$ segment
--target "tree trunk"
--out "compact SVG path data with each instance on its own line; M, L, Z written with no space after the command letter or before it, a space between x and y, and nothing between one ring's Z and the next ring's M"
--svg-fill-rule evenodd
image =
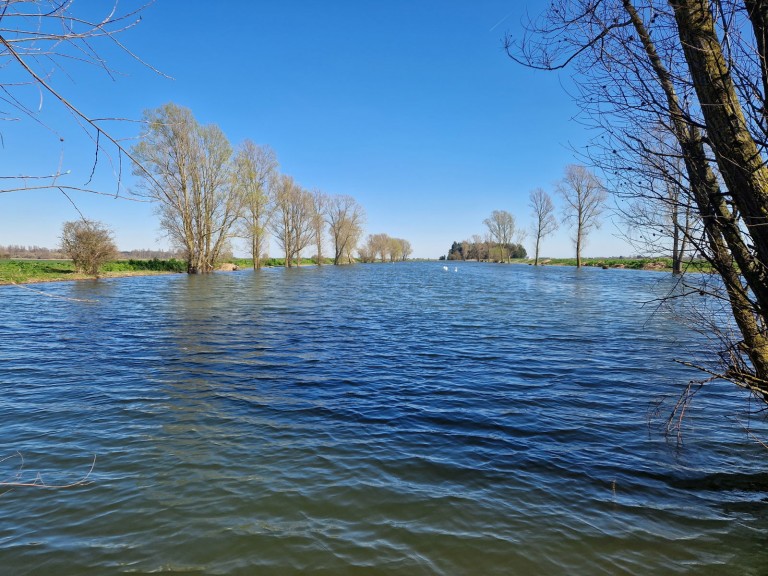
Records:
M765 395L768 394L768 342L764 330L768 316L768 228L768 170L750 132L736 93L729 67L725 60L707 0L670 0L674 13L683 50L701 106L712 148L724 182L742 218L752 247L746 245L742 231L721 195L710 195L707 200L711 203L715 218L711 225L720 230L727 245L722 247L718 271L723 277L733 313L743 337L739 347L750 360L755 374L745 374L735 361L736 379ZM759 37L764 35L759 19L755 18L753 24ZM756 301L751 303L750 291ZM742 285L742 276L748 286Z
M764 313L768 313L768 268L760 263L768 262L768 172L750 132L736 93L731 75L720 45L707 0L671 0L685 56L702 109L712 147L723 179L744 220L753 244L756 258L747 252L741 255L734 253Z
M672 248L672 273L678 275L682 273L682 256L680 250L680 239L681 231L679 221L679 209L677 201L673 201L672 218L673 245Z
M576 248L576 263L578 269L582 266L581 254L582 238L582 225L580 220L577 225Z

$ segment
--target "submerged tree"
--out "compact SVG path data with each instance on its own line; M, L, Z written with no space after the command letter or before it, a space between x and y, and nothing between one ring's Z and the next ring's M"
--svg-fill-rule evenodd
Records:
M61 249L73 262L78 272L98 277L100 266L117 256L117 250L110 230L104 223L83 219L81 220L65 222L62 227L61 244Z
M322 266L323 262L323 249L325 226L325 215L328 208L329 197L318 189L311 193L312 205L311 227L312 231L312 241L316 248L315 262L318 266Z
M290 267L300 264L301 252L313 241L313 225L314 207L312 194L296 184L292 177L283 175L278 178L275 190L275 216L272 221L271 225L275 238L285 254L284 267Z
M353 262L352 254L356 249L361 236L364 219L364 210L353 197L344 195L338 195L329 197L326 213L326 219L334 250L334 265L340 265L344 259L348 264Z
M558 227L558 222L554 215L554 205L549 195L542 188L536 188L529 195L533 218L532 230L535 238L535 248L534 265L537 266L539 261L540 247L542 239L554 232Z
M570 165L566 167L564 178L557 184L557 191L562 197L565 203L563 210L563 222L568 224L575 230L573 239L576 252L576 258L577 268L582 266L581 254L589 233L594 229L600 227L600 217L604 209L607 195L604 187L598 178L583 166L575 165Z
M377 258L382 262L388 262L405 261L410 255L412 251L411 245L408 240L400 238L394 238L385 233L369 234L365 243L358 250L359 257L364 262L374 262Z
M243 206L239 235L248 241L253 262L253 269L261 269L261 258L265 249L269 225L274 209L273 194L278 164L276 155L270 147L257 145L250 140L245 140L235 156L235 183L242 198Z
M674 142L672 155L682 161L682 175L664 174L677 186L679 211L691 206L699 222L686 234L686 239L712 266L723 282L696 286L696 293L707 290L726 305L737 330L721 329L722 346L717 355L720 365L718 375L748 389L768 402L768 172L766 146L768 131L768 64L768 4L758 0L723 0L713 4L707 0L556 0L539 20L531 23L528 36L518 43L508 42L510 54L527 65L548 69L572 66L584 119L603 131L589 148L590 158L612 178L614 188L639 186L636 171L649 157L664 158L653 151L660 125ZM702 329L717 329L719 322L714 316Z
M189 109L170 103L157 109L145 111L144 117L148 128L141 140L132 150L139 163L133 170L139 181L136 194L156 201L162 226L173 243L183 252L189 273L207 273L211 271L228 246L228 242L234 233L233 226L241 215L242 195L234 183L232 167L232 148L220 128L215 125L203 126L197 123Z

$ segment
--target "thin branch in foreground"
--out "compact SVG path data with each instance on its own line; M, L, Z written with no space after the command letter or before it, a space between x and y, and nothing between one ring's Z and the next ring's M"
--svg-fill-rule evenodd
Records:
M89 299L81 299L62 296L57 295L53 294L43 291L34 289L29 287L15 282L11 282L11 285L33 292L40 295L46 296L50 298L58 299L75 302L94 303L98 301Z
M39 471L31 482L26 482L22 480L24 461L23 455L17 451L15 455L20 459L20 463L16 473L12 480L0 482L0 488L9 488L3 494L14 488L26 487L30 487L48 489L65 489L88 485L92 483L89 478L95 468L96 460L96 455L94 454L93 460L89 470L82 478L74 482L67 484L47 484L43 479ZM0 460L0 463L13 457L12 455Z

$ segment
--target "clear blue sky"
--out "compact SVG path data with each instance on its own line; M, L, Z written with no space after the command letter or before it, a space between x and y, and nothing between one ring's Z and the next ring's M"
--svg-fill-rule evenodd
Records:
M545 1L390 0L386 2L286 0L223 1L218 2L158 0L144 11L141 24L120 37L132 51L173 79L156 74L112 48L93 44L118 73L112 78L98 69L73 62L54 72L50 82L90 116L140 119L142 111L171 101L190 108L200 123L217 123L235 146L246 137L275 149L283 173L292 175L303 187L354 196L367 210L366 233L384 232L411 240L416 257L435 257L446 253L452 242L485 232L483 221L495 208L512 212L522 228L530 225L529 190L540 186L552 194L565 166L574 161L570 146L582 146L590 135L573 118L577 111L562 88L569 76L530 71L515 64L503 52L504 33L519 34L521 17L541 10ZM95 148L57 102L44 93L39 117L49 128L29 119L1 124L0 174L39 174L71 170L62 182L80 186L90 178ZM0 244L56 246L63 221L78 218L77 210L58 191L0 193ZM85 216L109 224L121 249L167 247L150 204L76 193L71 197ZM590 237L585 255L627 255L633 252L618 237L616 217L606 216L603 228ZM109 193L116 190L113 166L102 153L91 186ZM570 257L573 251L568 228L545 240L543 254ZM141 131L135 122L114 122L107 126L127 143ZM75 9L102 14L109 1L83 0L74 4ZM123 166L123 188L134 184L127 162ZM37 110L40 94L30 89L23 94ZM121 11L137 3L120 2Z

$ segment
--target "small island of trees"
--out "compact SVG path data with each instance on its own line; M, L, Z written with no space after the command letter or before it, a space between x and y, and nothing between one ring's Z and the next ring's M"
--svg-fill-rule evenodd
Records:
M460 242L454 241L446 256L441 257L441 259L466 261L466 260L487 261L496 262L507 261L506 258L513 259L527 258L527 251L520 243L511 243L504 245L489 241L485 241L473 242L465 240Z

